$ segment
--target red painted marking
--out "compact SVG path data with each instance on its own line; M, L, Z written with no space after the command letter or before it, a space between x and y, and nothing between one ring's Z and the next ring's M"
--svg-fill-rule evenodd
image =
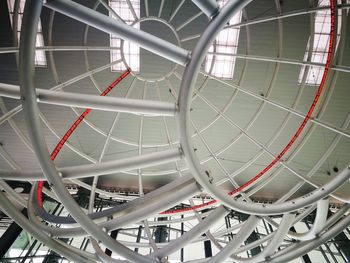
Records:
M50 156L50 158L53 162L61 150L63 146L75 130L87 115L90 113L91 109L88 108L84 110L84 111L76 120L67 131L65 134L58 143L55 148L52 152ZM129 68L125 71L103 91L100 95L101 96L105 96L119 83L129 74L131 70ZM39 207L43 207L42 194L42 190L44 183L45 182L41 181L38 184L37 196L38 202Z

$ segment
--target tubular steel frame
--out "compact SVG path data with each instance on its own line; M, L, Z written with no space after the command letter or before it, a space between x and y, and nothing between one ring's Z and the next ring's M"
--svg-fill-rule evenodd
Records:
M188 243L202 241L202 233L221 251L210 258L197 260L196 262L222 262L229 257L235 262L284 262L303 255L339 233L350 224L349 202L333 193L350 178L350 165L325 185L319 186L311 180L312 176L333 150L341 136L350 137L346 129L350 121L350 114L340 129L311 117L330 70L348 72L348 68L334 64L334 48L336 20L335 8L346 10L350 5L336 5L336 1L330 0L330 6L292 12L283 14L277 0L276 5L279 16L254 20L231 26L244 26L279 19L280 39L282 34L280 18L313 13L318 10L330 8L332 22L327 62L325 68L323 78L309 111L306 115L264 97L251 93L217 78L208 73L200 72L200 67L209 47L231 16L249 4L252 0L231 0L220 10L215 0L193 1L201 11L190 18L177 28L170 27L175 33L204 13L211 21L201 35L178 40L178 46L124 24L121 20L115 20L96 11L99 3L109 10L103 1L97 2L93 10L68 0L47 0L44 5L49 8L86 24L85 43L89 25L108 33L115 34L186 68L181 77L176 71L177 66L164 78L150 81L156 82L160 101L159 82L163 81L173 90L172 84L168 79L171 74L182 80L177 104L145 100L148 79L144 79L143 100L124 98L107 98L103 97L116 85L112 85L99 96L86 95L62 92L62 88L89 76L98 90L98 84L92 75L122 61L109 63L99 68L91 70L86 58L87 72L59 84L57 71L57 85L50 90L39 90L34 87L34 60L36 27L43 5L42 1L27 1L23 18L21 39L19 48L1 48L0 53L19 52L20 87L0 82L0 95L21 100L22 105L8 111L4 104L0 103L4 115L0 117L0 124L7 120L21 139L35 154L43 171L20 171L15 161L1 148L1 155L15 171L0 171L0 186L7 194L0 192L0 208L29 233L61 255L76 262L126 262L112 258L102 251L101 244L131 262L165 262L168 255L180 250ZM298 130L281 153L275 156L264 146L249 135L248 130L257 117L253 118L247 127L241 128L225 115L225 111L235 98L237 92L242 92L263 102L255 116L259 115L265 102L304 119ZM255 177L240 187L233 178L240 172L229 174L216 158L238 140L233 139L231 144L218 152L213 152L201 134L213 124L218 118L222 118L234 128L240 130L240 135L249 139L262 151L272 156L272 162ZM73 167L57 168L52 162L76 127L83 121L94 129L99 129L84 118L92 109L117 112L112 126L108 133L100 131L106 138L103 151L98 160L92 159L68 144L75 152L93 163ZM333 131L337 135L330 148L307 175L302 175L281 159L298 138L308 121ZM60 141L51 158L41 128L41 120L54 132L50 124L41 114L37 102L72 107L87 108ZM139 177L140 197L132 198L109 193L97 188L98 175L119 172L132 173L136 168ZM249 197L280 173L284 168L302 180L274 204L256 204ZM177 173L181 176L172 182L147 194L143 194L142 175L148 175L141 169L175 161L176 171L162 171L158 174ZM177 239L163 244L154 241L149 227L178 222L186 222L195 217L199 223ZM142 143L143 118L149 114L161 116L167 133L168 145L147 145ZM140 128L138 143L111 136L118 120L118 112L140 114ZM235 92L223 110L216 108L201 92L211 78L233 88ZM145 227L149 244L121 242L110 237L107 232L133 224L138 224ZM202 130L198 130L190 118L191 103L197 96L217 113L217 117ZM110 140L120 141L126 144L138 147L138 156L109 162L101 162L106 148ZM216 161L236 189L227 194L212 182L210 173L201 165L211 159ZM62 179L69 179L92 191L87 214L70 195ZM230 208L250 215L247 220L224 231L210 232L212 225L229 213ZM43 182L34 183L29 200L25 200L3 181L14 177L18 180L38 181L46 179L53 191L43 188ZM72 217L50 215L43 209L41 191L62 203ZM126 203L104 210L93 212L94 192L121 199L128 199ZM89 236L96 254L91 254L68 245L54 237ZM282 44L279 42L279 55L275 58L236 55L237 58L276 62L275 77L280 63L313 66L315 63L295 61L282 58ZM197 206L190 199L191 207L176 209L171 208L201 192L202 188L216 199ZM317 211L313 227L306 233L293 233L288 230L313 211L316 207ZM244 243L261 221L274 227L274 231L250 244ZM30 143L10 118L23 110L29 133ZM209 159L199 160L194 150L192 140L196 135L212 155ZM172 142L167 125L166 116L175 116L180 133L179 142ZM107 47L60 47L48 46L41 49L50 51L93 50L111 50ZM343 207L328 219L329 195L343 203ZM268 242L260 254L249 258L241 258L238 254L258 246L264 242ZM303 196L288 200L305 182L316 189ZM163 217L167 215L182 215L190 212L194 215L165 221L148 221L150 217ZM183 176L177 160L185 159L193 177ZM142 154L142 148L167 146L172 149L150 154ZM191 52L180 47L180 43L198 38L198 42ZM29 220L23 216L6 194L23 206L27 206ZM137 246L151 247L154 251L145 256L129 248ZM224 247L220 237L235 229L239 231ZM194 89L198 74L205 74L206 80L199 90ZM91 187L76 179L92 176L94 181ZM43 224L40 219L55 224L65 224L69 228L56 228ZM269 177L263 176L276 163L281 167ZM285 238L292 238L300 241L281 248ZM182 0L171 16L168 23L176 16L185 0ZM241 168L240 173L257 159L258 154ZM270 216L283 214L279 224ZM149 17L148 1L144 0L146 11ZM128 75L129 70L120 77L119 81ZM161 16L164 0L157 15ZM136 21L148 18L137 18L133 11ZM191 125L195 130L195 134L191 134ZM131 2L127 0L129 7L133 10ZM274 84L273 79L270 84L271 90ZM204 213L203 208L211 208ZM130 91L134 84L132 80Z

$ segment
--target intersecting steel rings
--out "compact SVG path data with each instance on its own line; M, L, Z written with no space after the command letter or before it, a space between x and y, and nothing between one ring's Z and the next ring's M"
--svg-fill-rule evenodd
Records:
M178 104L176 110L180 132L180 142L183 153L194 177L201 186L221 203L229 208L246 213L251 214L250 218L242 224L236 237L223 248L217 255L212 258L212 262L220 262L230 256L237 262L249 261L236 256L240 250L239 246L249 235L259 222L261 215L284 214L280 225L269 219L271 224L275 224L277 229L264 240L270 240L268 246L258 257L254 258L255 262L267 260L272 262L285 261L302 254L318 245L340 231L349 224L349 217L343 218L339 224L335 224L349 208L347 204L332 219L327 219L328 200L321 200L330 194L337 188L349 179L350 171L349 166L329 183L302 197L289 201L271 205L246 202L243 192L241 198L236 200L212 185L206 173L200 164L192 145L190 129L191 124L190 115L191 99L199 68L209 47L218 33L230 17L248 4L250 0L230 1L215 17L203 33L193 51L190 55L175 47L163 48L160 52L172 60L186 66L181 85ZM175 250L180 248L195 237L205 232L216 218L226 216L227 210L222 206L218 207L189 232L183 239L176 240L164 249L147 256L136 253L109 236L108 231L132 222L137 222L177 204L178 198L185 198L191 196L199 191L196 182L190 178L182 178L147 196L117 209L109 211L107 215L122 213L122 209L133 210L121 220L119 219L95 223L92 218L85 214L68 193L62 180L62 176L50 159L40 122L37 101L41 99L36 92L34 84L34 58L36 29L42 6L41 1L27 1L24 17L20 48L20 92L24 113L33 147L41 167L55 194L72 216L79 226L71 229L52 229L43 227L44 231L54 236L77 235L87 233L95 239L102 242L105 246L132 262L158 262ZM11 215L29 232L34 235L65 256L78 262L93 262L97 260L90 255L64 246L50 237L39 231L40 222L36 221L33 204L34 200L33 195L28 204L30 216L37 228L31 226L17 214L10 211L12 207L8 204L3 205L7 212ZM288 231L290 226L312 211L317 206L317 212L315 223L316 227L306 234L298 236ZM280 252L274 253L286 235L303 241ZM97 242L93 241L94 247L98 255L98 259L107 262L116 262L111 259L105 257ZM297 215L292 212L305 207L309 208ZM62 4L61 8L66 9L65 1L61 0L57 4ZM153 112L160 112L161 108L153 108ZM98 220L107 214L97 214ZM126 107L138 106L135 102ZM149 41L148 47L155 49ZM262 238L259 242L265 242ZM243 248L249 249L248 245Z

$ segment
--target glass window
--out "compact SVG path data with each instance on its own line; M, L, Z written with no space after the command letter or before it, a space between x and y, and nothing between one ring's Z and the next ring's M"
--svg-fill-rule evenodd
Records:
M127 41L124 41L124 54L127 64L131 67L134 72L140 72L140 49L138 45L131 43ZM129 7L128 3L124 0L109 0L109 4L112 9L129 25L133 23L135 19ZM111 62L121 59L121 49L110 50L110 58ZM110 34L110 46L112 47L121 48L121 39ZM140 15L140 0L130 0L131 3L135 11L137 17L141 16ZM112 66L111 69L113 71L123 71L127 69L123 63L119 63ZM140 28L139 24L135 24L134 27L138 29ZM116 18L110 11L110 16L116 19Z
M327 59L329 42L331 26L331 15L330 8L326 10L320 10L315 13L315 24L314 41L312 49L311 58L311 62L315 63L326 64ZM305 84L310 85L319 85L321 82L325 67L321 66L310 66L306 78ZM339 10L338 17L338 26L337 39L339 40L341 25L341 10ZM305 70L306 66L305 65L301 67L298 79L298 83L300 84L304 75ZM310 45L310 36L308 42L304 56L303 61L307 61L309 47ZM319 0L318 5L321 6L329 6L329 0ZM336 44L338 45L338 40Z
M21 29L23 14L25 3L26 0L20 0L18 14L17 30L18 42L20 39ZM35 53L35 65L38 66L45 66L46 68L47 64L46 55L44 50L36 50ZM44 45L43 33L42 31L41 20L39 20L37 31L36 40L36 47L43 47ZM8 4L8 7L10 15L10 19L12 27L13 27L13 22L14 6L15 0L7 0Z
M205 71L217 77L228 79L232 79L233 77L235 62L236 58L232 55L237 53L238 42L239 38L240 28L228 28L221 31L216 38L214 43L209 49L205 64ZM229 23L233 24L241 23L242 13L241 11L233 16ZM221 7L228 1L226 0L220 0L218 2ZM209 53L215 53L214 55Z

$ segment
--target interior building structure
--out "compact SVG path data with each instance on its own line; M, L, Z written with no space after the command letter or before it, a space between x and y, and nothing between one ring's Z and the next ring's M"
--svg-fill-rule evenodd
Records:
M0 231L0 262L197 262L350 262L350 127L350 25L348 0L47 0L2 0L0 4Z

